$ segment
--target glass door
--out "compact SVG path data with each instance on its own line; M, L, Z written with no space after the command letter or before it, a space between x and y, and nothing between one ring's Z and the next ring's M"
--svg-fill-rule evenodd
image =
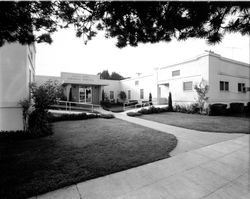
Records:
M88 103L92 103L92 88L90 87L80 87L79 90L79 102Z
M86 100L86 96L85 98L86 95L85 92L85 88L81 88L80 86L79 91L79 102L84 102L85 104Z
M92 91L91 87L87 87L85 90L86 96L86 103L92 103Z

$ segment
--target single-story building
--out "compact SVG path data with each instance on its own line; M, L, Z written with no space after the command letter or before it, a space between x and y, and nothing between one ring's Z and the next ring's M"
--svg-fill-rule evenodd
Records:
M135 77L129 78L122 80L108 80L100 79L100 75L93 75L70 73L62 72L60 77L50 76L36 76L37 83L40 84L48 80L57 80L62 83L65 88L65 95L68 101L73 101L96 104L99 104L102 98L101 96L103 91L110 100L118 100L120 91L124 91L127 96L127 101L132 100L145 101L149 100L149 93L152 93L153 104L167 104L169 93L170 91L172 95L173 104L192 103L197 100L197 94L193 87L203 81L209 86L209 91L207 95L209 98L208 103L222 103L241 102L246 103L250 101L249 83L250 69L249 64L223 57L211 51L206 51L206 52L192 59L172 65L157 68L150 74L142 74Z

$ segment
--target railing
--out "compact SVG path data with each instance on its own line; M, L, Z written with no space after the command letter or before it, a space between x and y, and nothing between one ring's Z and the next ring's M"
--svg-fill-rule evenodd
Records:
M138 104L128 105L132 102L123 103L123 109L125 112L126 108L132 107L133 108L138 108L139 105L141 107L150 106L150 103L152 102L148 101L142 101L140 102L136 103Z
M57 108L65 108L66 111L72 111L72 109L83 110L91 110L91 112L94 112L94 108L97 107L98 107L99 109L100 105L87 103L78 102L68 101L58 101L58 104L53 105L50 107ZM72 104L77 105L79 106L72 106ZM86 107L80 107L82 106L88 106ZM62 104L64 105L59 105Z

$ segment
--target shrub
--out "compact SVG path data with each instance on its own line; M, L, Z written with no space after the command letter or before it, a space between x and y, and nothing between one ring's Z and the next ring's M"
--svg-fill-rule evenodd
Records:
M111 105L110 101L106 100L105 101L101 101L100 104L103 108L110 108L111 106Z
M127 115L131 117L141 116L142 114L143 113L135 112L128 112Z
M194 103L190 105L190 112L194 114L199 113L201 113L200 108L201 110L200 105L199 103Z
M243 113L244 111L244 103L230 103L230 113L233 114Z
M174 111L183 113L194 114L200 113L200 105L197 103L192 103L194 104L186 105L180 105L176 104L174 108Z
M101 114L100 117L106 119L111 119L116 117L112 114Z
M137 111L142 114L151 114L156 113L167 112L169 110L168 107L163 108L159 108L152 106L147 109L143 108L141 110Z
M127 97L125 92L124 91L120 91L120 93L118 95L120 99L124 102L126 100L126 96Z
M30 132L38 136L52 135L52 130L51 126L48 121L48 116L46 111L42 111L38 109L36 109L29 115L28 124L29 128L29 132Z
M245 114L248 116L250 116L250 102L248 102L244 109Z
M217 104L213 104L208 107L210 107L209 114L210 115L216 116L219 115L226 115L227 112L226 107L227 109L227 104L215 103Z
M38 135L35 134L30 132L31 131L25 131L20 130L16 131L0 131L0 141L4 141L8 140L12 141L13 140L20 140L33 139L38 137L42 137L43 135L38 136Z
M100 117L99 115L95 114L90 114L83 113L79 114L63 114L59 116L52 116L54 115L50 114L48 120L50 122L65 121L78 120L82 120L96 118Z
M169 92L168 103L168 107L169 111L173 111L172 101L172 97L171 92Z

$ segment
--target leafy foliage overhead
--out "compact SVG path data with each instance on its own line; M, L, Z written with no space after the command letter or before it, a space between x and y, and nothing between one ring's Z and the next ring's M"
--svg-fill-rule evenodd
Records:
M238 32L244 35L249 35L250 31L250 6L249 2L112 2L102 1L98 2L70 1L30 1L24 2L17 1L13 2L0 2L0 47L6 42L19 42L23 44L29 44L35 41L51 43L52 41L51 34L62 28L66 28L72 25L75 27L77 37L83 37L86 42L96 35L98 30L104 30L108 38L113 37L117 38L117 46L121 48L129 45L136 46L140 43L155 43L160 41L164 41L168 42L175 38L179 40L184 40L190 38L201 38L206 39L208 43L213 44L222 40L224 34L228 32Z

